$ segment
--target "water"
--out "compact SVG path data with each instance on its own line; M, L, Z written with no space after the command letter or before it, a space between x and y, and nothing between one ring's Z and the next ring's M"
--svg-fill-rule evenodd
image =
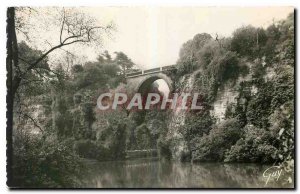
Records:
M153 159L139 159L137 160L102 162L88 161L84 163L87 168L82 177L83 187L92 188L283 188L292 188L293 184L288 182L288 177L293 176L285 172L282 172L278 180L270 179L266 186L266 178L263 177L263 172L271 165L243 164L204 163L202 164L181 163L168 161L160 161Z

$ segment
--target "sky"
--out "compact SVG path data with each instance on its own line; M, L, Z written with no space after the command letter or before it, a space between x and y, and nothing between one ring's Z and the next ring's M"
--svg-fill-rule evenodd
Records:
M286 18L294 9L291 7L201 7L111 7L101 8L85 8L85 11L97 18L107 21L111 20L116 24L117 30L114 35L114 38L105 42L104 48L111 52L118 51L122 51L128 55L132 60L142 68L146 69L168 65L175 64L178 58L180 49L183 43L194 37L198 33L208 33L215 37L216 33L220 36L228 37L238 28L245 25L252 25L256 27L266 27L276 21ZM88 58L95 58L98 52L87 52Z
M236 28L247 25L252 25L256 27L266 27L276 21L286 18L293 11L293 7L155 7L78 7L79 10L97 19L97 22L102 25L106 25L112 22L116 25L116 29L110 37L104 37L102 47L81 47L75 44L65 47L64 50L70 51L77 56L79 56L77 62L95 61L97 56L106 49L111 53L121 51L128 55L139 68L147 69L175 64L178 59L180 49L183 43L191 39L198 33L208 33L215 37L216 33L220 36L230 37ZM60 24L48 23L42 21L51 21L48 17L52 17L53 13L62 8L47 8L35 8L41 10L44 14L29 18L27 22L32 26L31 36L34 41L30 44L40 50L47 50L52 45L57 45L59 38ZM64 54L64 51L60 50L50 54L50 60L54 61Z

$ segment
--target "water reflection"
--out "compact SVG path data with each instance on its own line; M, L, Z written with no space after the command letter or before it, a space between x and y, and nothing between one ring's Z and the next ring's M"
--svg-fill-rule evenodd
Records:
M83 187L96 188L178 188L270 188L268 187L277 188L286 188L293 187L293 183L288 183L287 180L293 174L288 174L283 172L278 181L272 180L265 186L266 180L262 175L265 170L270 166L266 165L248 164L233 164L211 163L196 164L184 163L180 163L165 161L149 160L151 159L143 160L107 162L86 162L87 171L83 175L82 181L83 183Z

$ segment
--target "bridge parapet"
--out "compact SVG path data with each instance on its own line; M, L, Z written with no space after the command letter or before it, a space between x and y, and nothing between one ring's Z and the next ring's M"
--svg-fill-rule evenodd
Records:
M129 78L131 78L145 75L149 74L162 72L167 71L169 71L176 68L175 67L174 65L170 65L170 66L159 67L151 69L145 70L141 70L133 72L127 73L126 72L126 77Z

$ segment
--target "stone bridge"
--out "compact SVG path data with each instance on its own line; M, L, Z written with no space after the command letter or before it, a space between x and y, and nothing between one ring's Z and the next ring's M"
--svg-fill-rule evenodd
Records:
M165 66L163 67L159 67L151 69L145 70L138 70L134 72L127 73L126 76L127 84L129 88L131 93L145 93L150 87L152 83L159 79L163 79L167 84L170 90L170 92L172 92L174 88L173 83L174 83L171 77L169 76L168 75L168 71L174 70L176 66Z

